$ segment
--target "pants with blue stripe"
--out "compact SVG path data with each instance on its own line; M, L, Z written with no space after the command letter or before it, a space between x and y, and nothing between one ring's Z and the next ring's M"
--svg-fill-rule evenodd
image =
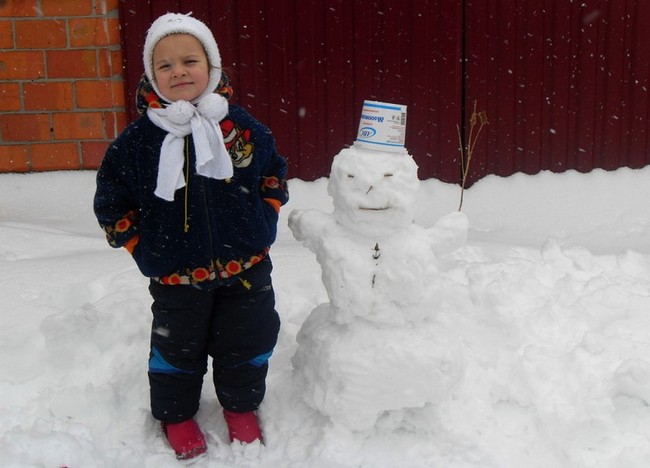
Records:
M256 410L264 398L269 358L277 341L280 320L275 308L275 301L271 278L272 263L268 257L258 264L211 290L205 290L183 285L163 285L152 281L149 288L153 301L152 309L153 315L149 369L152 414L156 419L171 423L180 422L193 417L198 410L203 378L207 370L208 356L212 357L214 383L218 399L224 409L239 412Z

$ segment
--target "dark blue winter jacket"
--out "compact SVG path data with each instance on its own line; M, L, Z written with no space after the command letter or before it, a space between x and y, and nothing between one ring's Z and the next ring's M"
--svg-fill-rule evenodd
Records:
M186 187L177 190L171 203L155 196L160 149L167 132L153 124L146 114L128 126L108 149L98 172L94 208L100 226L105 230L109 244L114 247L126 247L132 254L141 272L165 284L190 284L209 288L218 280L234 276L264 258L276 236L279 207L288 201L286 182L287 163L277 152L274 139L270 131L241 107L231 104L228 115L220 124L226 145L233 160L234 176L227 180L214 180L196 174L192 136L186 136L185 169Z

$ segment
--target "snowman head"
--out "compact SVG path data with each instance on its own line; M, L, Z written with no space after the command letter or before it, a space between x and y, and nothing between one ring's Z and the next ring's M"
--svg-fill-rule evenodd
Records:
M334 203L334 217L339 224L357 231L367 231L371 233L379 233L386 230L393 230L397 227L409 225L414 221L415 199L419 186L419 180L417 176L417 165L407 152L381 152L353 146L342 150L333 160L328 187L328 192Z

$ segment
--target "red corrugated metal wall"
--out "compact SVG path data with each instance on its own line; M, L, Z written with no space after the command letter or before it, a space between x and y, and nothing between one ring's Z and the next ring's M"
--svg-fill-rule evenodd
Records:
M447 182L460 182L457 125L464 129L475 100L479 110L487 111L490 124L483 133L472 160L470 184L488 174L509 175L518 172L612 169L622 166L641 167L649 163L648 101L650 46L641 36L644 25L650 23L650 3L643 0L560 1L556 0L469 0L454 2L438 0L301 1L297 0L149 1L121 0L120 9L127 82L127 102L133 102L133 89L142 70L141 49L148 24L159 15L169 11L190 12L211 26L220 47L224 65L230 69L237 100L273 129L280 151L289 158L291 176L308 180L327 175L333 155L354 141L363 99L408 104L407 146L420 167L420 178L434 177Z
M334 155L355 140L361 108L364 99L408 104L407 145L419 164L421 177L435 176L450 182L458 182L460 167L455 126L461 116L461 8L444 1L426 1L380 0L360 2L346 0L318 1L287 0L153 1L128 1L119 2L126 64L128 102L133 102L133 90L142 71L141 52L146 30L153 19L168 11L190 12L210 25L219 44L223 63L230 68L235 91L235 99L271 128L276 137L279 150L289 158L291 176L308 180L327 175Z
M650 42L641 35L650 22L650 2L643 0L595 0L573 1L541 0L480 1L466 1L466 102L476 101L488 111L490 122L488 136L477 151L474 169L480 174L496 174L506 176L518 171L532 174L542 170L562 171L572 169L585 172L594 168L613 169L624 166L638 168L649 164L649 112Z

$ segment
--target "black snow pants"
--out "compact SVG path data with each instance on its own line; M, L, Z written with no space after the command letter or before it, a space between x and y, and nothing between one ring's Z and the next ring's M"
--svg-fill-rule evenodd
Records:
M269 358L277 341L280 320L275 308L275 299L271 279L272 263L268 257L256 265L209 291L185 285L165 285L152 281L149 288L153 301L152 309L153 315L149 369L152 414L156 419L170 423L181 422L194 416L198 409L204 375L207 371L208 356L212 357L214 383L218 399L224 409L237 412L256 410L264 398Z

